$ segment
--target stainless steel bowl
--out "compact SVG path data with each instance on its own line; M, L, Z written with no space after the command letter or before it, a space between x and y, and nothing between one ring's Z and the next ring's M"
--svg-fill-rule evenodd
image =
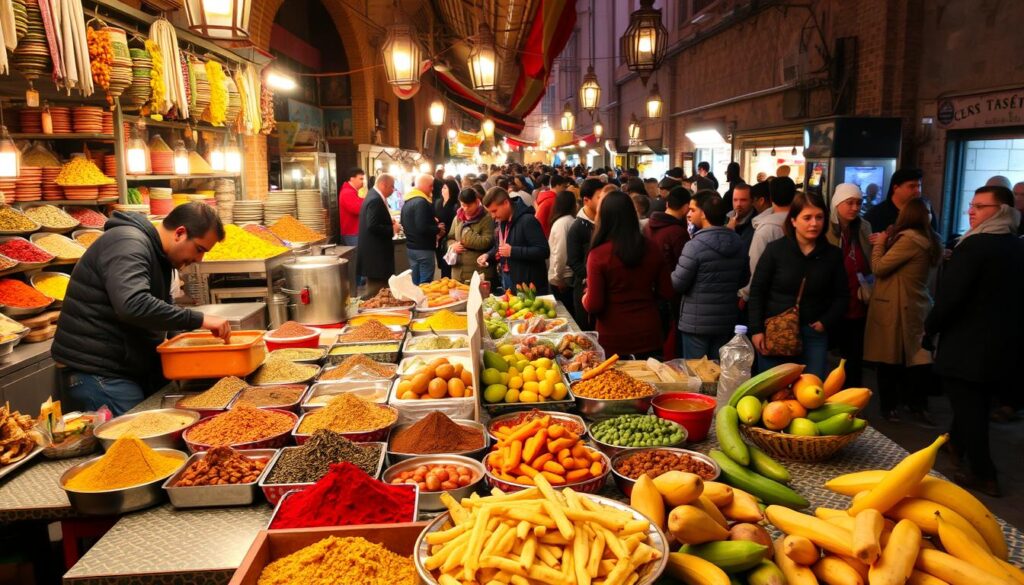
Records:
M300 364L318 365L326 358L328 347L324 346L319 346L316 348L282 348L268 352L267 356L272 357L274 353L291 349L315 349L320 352L318 357L314 357L302 359L294 359L288 360Z
M685 449L668 447L649 447L651 448L632 449L619 453L611 459L612 476L616 485L621 492L627 496L631 495L631 492L636 480L621 474L617 471L618 464L624 459L632 455L648 451L666 451L678 454L684 454L705 463L711 467L713 471L713 476L704 479L708 481L716 480L719 476L721 471L717 463L710 457L704 454L694 451Z
M89 515L118 515L146 508L158 504L166 498L166 493L161 487L166 479L180 470L181 465L169 474L144 484L111 490L92 492L73 491L65 487L69 480L98 461L100 456L66 469L59 479L59 484L66 493L73 509L82 514ZM189 456L184 452L172 449L155 449L158 453L179 458L183 466Z
M609 400L583 397L573 392L578 410L585 419L593 421L601 420L624 414L646 414L656 394L652 390L652 394L646 397L627 399Z
M381 481L388 483L401 472L416 468L421 465L440 464L460 465L471 469L473 476L470 485L447 491L457 501L474 493L484 481L486 471L482 463L474 459L467 457L455 455L425 455L404 460L394 464L385 470L381 477ZM443 491L431 491L419 490L419 508L424 511L431 512L445 510L446 508L440 497Z
M594 443L599 449L610 457L612 457L624 451L634 451L647 447L638 447L615 445L602 441L598 440L591 431L593 427L604 421L598 421L588 426L587 433L588 439ZM676 426L683 436L682 441L662 446L668 448L678 447L686 443L688 436L686 428L679 424L672 421L667 421Z
M194 453L178 471L168 478L162 487L167 493L172 505L177 508L216 507L225 506L251 505L255 500L259 482L269 470L269 463L277 453L276 449L237 450L240 455L249 459L264 460L267 464L257 478L251 483L227 484L181 487L176 485L185 471L192 463L204 459L208 452Z
M176 449L183 444L182 436L186 430L200 420L201 416L198 411L174 408L166 408L145 411L132 414L126 414L108 421L95 428L94 433L105 452L115 442L117 438L104 438L103 433L117 426L128 422L146 414L161 413L174 414L189 417L192 421L179 429L161 434L138 438L152 448Z
M579 435L584 435L587 430L587 426L584 420L580 417L576 415L562 412L555 412L544 410L534 409L537 414L522 412L514 412L498 416L491 418L487 426L489 436L495 442L501 440L493 434L493 429L497 428L507 421L514 420L520 420L523 422L544 416L550 416L553 420L565 421L570 423L579 429Z
M655 524L651 523L648 529L647 544L655 549L660 553L659 558L646 564L641 568L636 585L651 585L657 581L667 567L669 550L667 539L663 531ZM434 577L431 571L426 568L425 561L430 555L430 546L425 539L428 534L442 530L446 523L451 523L450 513L445 512L433 519L423 530L417 540L414 550L414 561L419 575L425 585L438 585L438 581ZM580 497L588 498L603 505L630 513L637 520L643 520L647 518L626 504L609 498L591 494L581 493Z
M483 446L478 449L468 451L454 452L450 455L459 455L470 458L480 460L489 449L490 445L489 435L485 426L479 422L462 419L452 419L452 421L464 427L469 427L478 430L481 434L483 438ZM390 439L388 443L388 456L390 461L394 463L422 456L431 455L426 453L404 453L393 451L391 447L391 441L403 431L416 423L408 423L395 426L392 430ZM434 454L439 456L442 454Z

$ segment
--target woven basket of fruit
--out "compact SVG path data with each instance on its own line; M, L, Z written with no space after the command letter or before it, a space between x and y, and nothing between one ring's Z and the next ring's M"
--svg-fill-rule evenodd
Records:
M830 458L843 448L855 440L864 432L864 427L845 435L807 436L788 434L757 427L741 425L740 430L746 438L771 456L792 460L809 462L822 461Z

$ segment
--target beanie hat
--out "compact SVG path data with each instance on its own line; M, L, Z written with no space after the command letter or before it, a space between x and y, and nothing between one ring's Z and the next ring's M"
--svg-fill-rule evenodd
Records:
M862 194L859 187L852 183L841 183L835 187L830 206L830 217L832 223L838 223L837 207L843 202L849 199L862 199Z

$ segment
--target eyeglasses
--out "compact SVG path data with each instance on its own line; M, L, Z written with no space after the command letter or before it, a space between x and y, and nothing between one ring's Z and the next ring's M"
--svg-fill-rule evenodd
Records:
M976 204L972 203L968 205L968 209L975 210L980 210L986 208L994 208L1001 207L1001 204Z

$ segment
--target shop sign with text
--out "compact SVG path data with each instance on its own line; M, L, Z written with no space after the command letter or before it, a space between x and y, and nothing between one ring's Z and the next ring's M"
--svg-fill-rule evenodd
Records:
M1024 125L1024 89L940 99L937 108L937 122L942 129L954 129L1020 125Z

